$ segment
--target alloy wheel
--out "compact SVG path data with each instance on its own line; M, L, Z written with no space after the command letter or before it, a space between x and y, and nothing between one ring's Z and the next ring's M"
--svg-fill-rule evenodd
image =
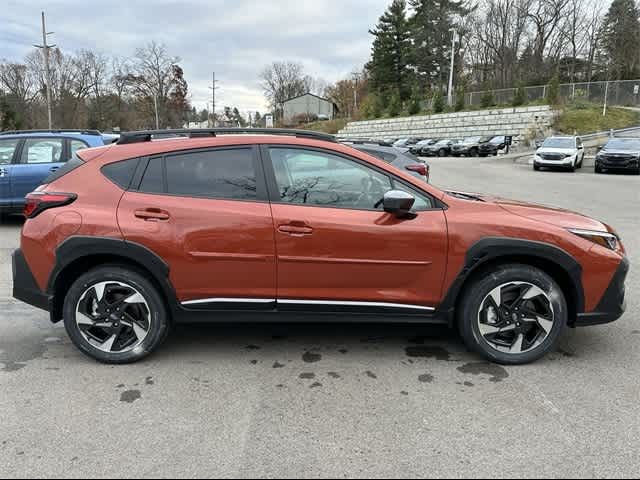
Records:
M151 325L151 313L148 303L140 292L132 286L122 282L112 281L105 281L87 287L77 304L75 318L79 331L86 341L95 348L108 353L126 353L138 347L145 339L149 333Z
M552 303L549 297L539 286L526 282L509 282L501 285L490 292L485 298L481 304L477 319L480 335L493 349L503 353L519 355L534 350L543 343L553 329L555 317Z

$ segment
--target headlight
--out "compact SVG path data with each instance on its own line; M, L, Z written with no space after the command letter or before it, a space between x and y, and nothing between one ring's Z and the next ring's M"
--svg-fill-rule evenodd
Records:
M567 229L572 233L583 238L591 241L602 246L611 250L616 250L618 246L619 238L616 234L605 232L587 230L579 229Z

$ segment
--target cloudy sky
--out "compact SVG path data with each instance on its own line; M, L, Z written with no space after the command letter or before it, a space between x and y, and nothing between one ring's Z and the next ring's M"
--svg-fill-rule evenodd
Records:
M186 0L182 1L144 0L93 2L73 0L31 1L3 0L0 28L0 59L19 61L31 50L34 43L41 43L40 11L46 11L48 30L56 33L49 40L70 53L83 47L110 55L131 56L136 48L152 40L164 43L171 55L179 56L189 85L193 104L202 109L210 98L211 73L215 70L218 81L217 105L238 106L242 111L265 110L265 101L260 87L259 74L266 64L280 60L289 60L302 62L307 74L331 82L347 76L368 61L371 41L369 31L391 0Z

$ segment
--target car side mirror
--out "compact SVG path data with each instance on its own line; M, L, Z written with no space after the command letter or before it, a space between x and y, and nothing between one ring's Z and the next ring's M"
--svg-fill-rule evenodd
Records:
M412 195L406 192L398 190L392 190L385 193L383 200L383 208L385 212L395 215L398 218L415 218L416 214L410 211L415 203L415 197Z

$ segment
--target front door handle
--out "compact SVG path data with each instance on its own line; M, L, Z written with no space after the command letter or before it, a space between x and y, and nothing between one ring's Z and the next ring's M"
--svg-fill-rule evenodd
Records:
M166 221L170 219L170 214L166 211L159 209L150 208L146 209L136 210L134 214L136 218L142 219L146 221Z
M278 226L278 230L282 233L293 236L304 236L313 234L313 229L307 225L303 224L292 223L290 224L286 224Z

